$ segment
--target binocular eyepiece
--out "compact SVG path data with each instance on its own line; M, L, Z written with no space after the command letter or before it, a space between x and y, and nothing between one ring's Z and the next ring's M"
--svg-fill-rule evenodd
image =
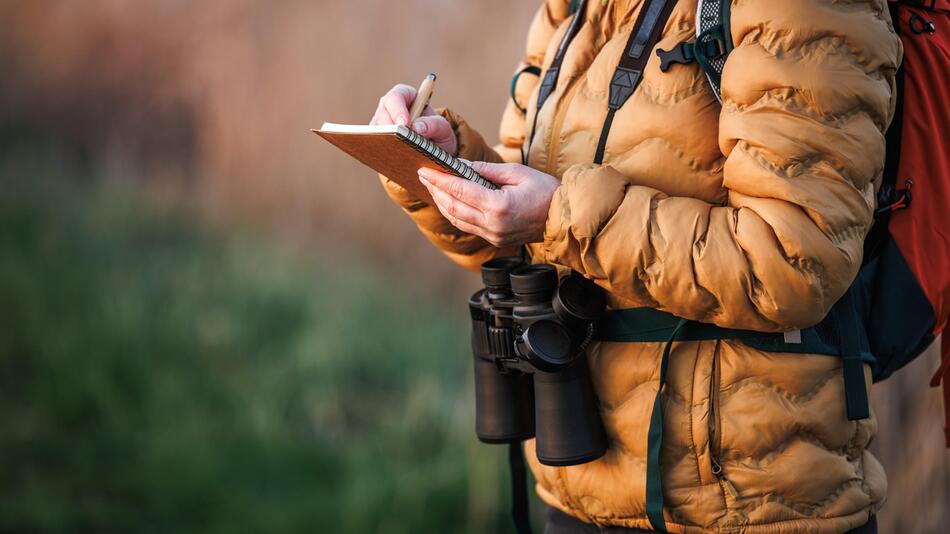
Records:
M591 461L603 455L606 450L606 439L590 379L584 351L592 338L595 325L605 307L605 298L601 289L580 275L571 274L559 282L556 269L549 265L527 265L518 257L503 257L486 262L482 267L482 277L485 288L475 293L468 302L473 323L472 340L475 367L476 395L476 433L481 441L491 443L509 443L536 437L537 456L542 463L549 465L574 465Z

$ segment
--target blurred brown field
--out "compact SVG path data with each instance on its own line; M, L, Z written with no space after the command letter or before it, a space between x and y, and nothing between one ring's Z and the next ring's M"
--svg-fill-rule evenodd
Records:
M270 228L283 238L332 251L331 256L355 257L391 266L395 276L419 278L434 288L457 287L465 279L465 288L450 291L454 297L467 293L473 279L448 266L415 232L413 226L386 198L373 175L308 132L325 121L363 123L371 117L379 97L396 83L417 84L430 70L440 75L434 105L453 107L492 140L507 96L507 83L523 49L523 36L536 7L533 2L425 0L393 2L366 0L337 1L285 0L274 2L243 0L184 1L74 0L0 1L2 77L3 112L60 134L68 143L80 145L91 160L118 178L143 177L162 195L195 201L208 216L236 216Z
M253 227L290 247L314 251L332 262L367 262L453 306L476 285L475 278L451 266L420 237L406 217L388 201L373 175L308 132L325 121L362 123L370 119L378 97L396 83L417 83L429 70L440 75L434 104L453 107L492 141L507 95L508 83L538 1L484 0L323 1L305 0L161 0L0 0L0 120L47 134L81 155L81 162L112 180L137 182L157 201L187 206L216 223ZM942 413L938 391L925 387L938 359L934 350L873 392L880 433L874 447L890 473L889 503L882 513L882 532L945 532L950 521L950 454L943 448Z

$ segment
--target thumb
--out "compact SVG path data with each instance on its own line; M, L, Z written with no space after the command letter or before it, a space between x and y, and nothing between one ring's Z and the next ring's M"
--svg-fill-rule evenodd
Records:
M456 137L453 129L450 123L444 117L437 115L419 117L413 124L412 128L415 132L431 140L439 146L448 150L455 141ZM450 154L455 150L449 150Z
M479 161L469 163L478 174L498 185L516 185L524 181L527 177L526 173L521 171L522 165L509 163L503 164L498 164Z

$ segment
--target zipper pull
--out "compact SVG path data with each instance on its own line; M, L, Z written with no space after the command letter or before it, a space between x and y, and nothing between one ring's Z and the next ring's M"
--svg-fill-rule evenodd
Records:
M739 500L740 494L734 485L725 475L722 467L716 459L715 457L711 457L712 467L712 472L723 484L727 491L734 500Z
M740 496L739 492L738 492L733 483L723 476L720 479L724 484L728 492L734 500L738 500Z

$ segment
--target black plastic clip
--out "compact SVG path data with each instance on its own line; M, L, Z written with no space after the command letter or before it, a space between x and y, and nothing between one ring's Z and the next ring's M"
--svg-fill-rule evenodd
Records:
M657 54L661 61L660 68L662 72L667 72L670 67L673 63L686 64L691 63L696 60L693 47L693 43L684 42L679 44L671 50L657 50Z
M688 64L697 60L697 51L702 54L705 58L716 58L722 56L725 52L725 44L722 39L716 36L711 36L707 39L700 42L684 42L679 44L671 50L657 50L657 54L661 61L660 70L666 73L673 63Z

